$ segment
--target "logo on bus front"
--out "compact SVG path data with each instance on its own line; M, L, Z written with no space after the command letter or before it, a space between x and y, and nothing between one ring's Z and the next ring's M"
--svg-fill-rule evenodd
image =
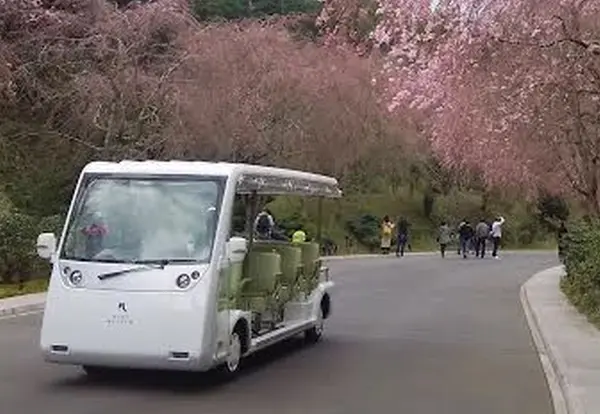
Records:
M112 315L110 318L106 319L106 323L109 325L132 325L134 322L128 315L127 307L125 302L118 302L117 309L118 313Z

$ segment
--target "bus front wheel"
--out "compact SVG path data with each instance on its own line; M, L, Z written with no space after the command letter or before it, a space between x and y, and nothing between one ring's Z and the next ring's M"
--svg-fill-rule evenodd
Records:
M87 376L93 379L103 379L115 374L115 370L108 368L102 367L85 365L81 367Z
M224 363L221 364L217 369L217 374L224 379L229 379L235 377L239 371L243 355L246 347L244 340L247 336L245 333L245 325L239 323L232 332L229 339L229 349L230 351Z

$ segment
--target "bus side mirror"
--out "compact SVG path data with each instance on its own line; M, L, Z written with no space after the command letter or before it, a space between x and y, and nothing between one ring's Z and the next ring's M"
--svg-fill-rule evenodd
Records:
M56 249L56 238L54 233L43 233L38 236L37 241L37 246L36 244L37 252L38 256L44 259L51 259Z

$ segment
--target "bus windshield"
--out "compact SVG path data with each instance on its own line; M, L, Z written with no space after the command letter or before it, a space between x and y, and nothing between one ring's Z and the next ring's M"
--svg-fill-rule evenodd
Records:
M92 176L85 180L73 210L60 258L69 260L131 263L209 262L217 225L222 187L219 179L177 178L123 178Z

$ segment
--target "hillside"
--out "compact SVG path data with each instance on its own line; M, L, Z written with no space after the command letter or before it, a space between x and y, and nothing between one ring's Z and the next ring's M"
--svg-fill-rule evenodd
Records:
M0 273L27 278L40 269L31 255L35 235L39 230L57 229L67 207L78 171L88 160L153 159L227 160L298 168L337 176L345 190L344 200L326 205L325 235L343 250L370 250L377 246L377 226L383 215L406 216L412 226L413 249L432 248L440 219L455 223L464 217L475 220L501 213L508 217L506 243L517 248L552 245L553 236L541 220L537 201L488 191L473 176L447 171L432 158L413 127L392 118L380 104L380 92L372 80L378 63L376 58L362 57L351 47L330 44L316 22L320 5L312 1L246 2L227 0L188 3L175 1L141 2L86 0L66 0L37 3L26 0L0 3L0 57L6 64L0 75L0 191L9 202L0 202L4 214L0 220ZM315 209L313 204L279 199L271 204L278 221L290 230L299 224L314 232Z

